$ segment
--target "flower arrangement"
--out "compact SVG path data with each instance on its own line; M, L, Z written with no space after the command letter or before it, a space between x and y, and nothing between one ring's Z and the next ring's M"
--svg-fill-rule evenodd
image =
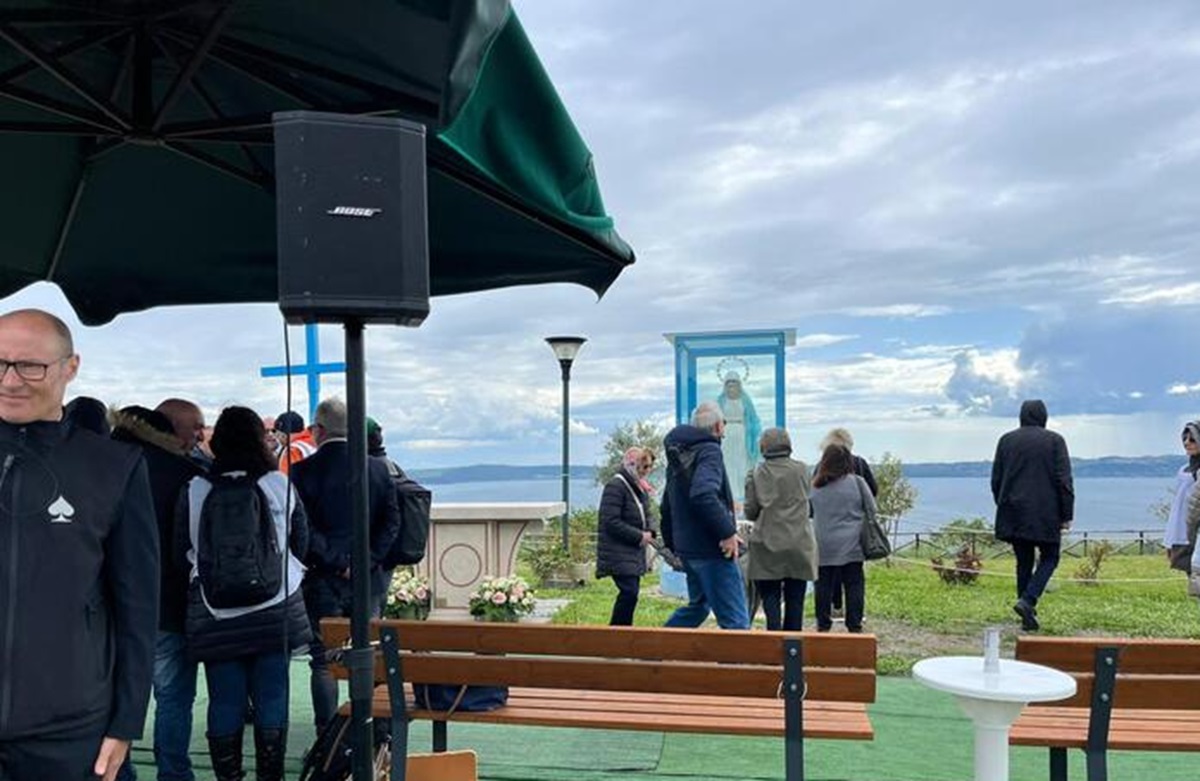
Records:
M516 622L520 616L532 612L535 603L533 590L522 577L513 576L487 578L482 581L470 597L469 608L471 614L481 621L508 622Z
M423 620L429 615L431 596L428 579L411 570L402 569L397 571L390 583L383 614L387 618Z

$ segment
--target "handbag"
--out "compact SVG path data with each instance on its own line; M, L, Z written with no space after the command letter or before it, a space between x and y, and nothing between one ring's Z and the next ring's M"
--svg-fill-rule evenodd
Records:
M855 474L856 484L858 488L865 512L865 516L860 535L860 542L864 556L868 560L876 560L885 558L891 555L891 545L885 530L879 521L874 507L866 498L863 492L864 480Z

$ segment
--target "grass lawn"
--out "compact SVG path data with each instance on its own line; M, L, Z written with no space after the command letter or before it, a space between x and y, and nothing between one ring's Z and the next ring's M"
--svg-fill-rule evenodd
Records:
M978 653L982 629L993 624L1009 627L1004 644L1011 650L1019 621L1010 608L1014 600L1013 558L985 559L983 574L971 585L946 585L924 560L903 558L890 562L869 563L867 568L866 625L880 640L879 673L906 674L916 660L941 653ZM1196 601L1186 596L1184 574L1169 570L1164 557L1157 555L1123 555L1106 558L1099 573L1100 584L1086 585L1071 578L1081 559L1065 557L1038 607L1043 635L1098 635L1200 638L1200 618ZM607 578L572 590L539 590L538 595L572 600L552 620L561 624L606 624L617 590ZM661 626L680 601L659 595L657 575L646 576L634 623L645 626ZM806 628L813 628L811 596L806 604ZM762 627L761 613L754 626Z

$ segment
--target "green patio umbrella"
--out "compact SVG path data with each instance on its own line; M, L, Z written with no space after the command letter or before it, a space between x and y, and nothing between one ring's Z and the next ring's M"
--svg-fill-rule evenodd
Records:
M506 0L0 0L0 297L42 280L58 284L84 323L103 324L119 314L162 305L277 301L271 113L293 109L403 117L427 125L430 284L434 295L538 283L575 282L602 293L634 258L604 210L590 156ZM355 524L355 649L366 646L367 571L362 325L347 324L347 385ZM370 711L370 664L358 653L351 694L355 715ZM355 754L355 779L371 778L369 751ZM355 717L356 746L370 744L369 721ZM403 774L403 750L393 779Z
M259 0L56 2L52 0L0 0L0 297L40 280L58 283L85 324L103 323L122 313L163 305L277 300L270 113L296 109L401 116L428 126L429 209L432 293L436 295L534 283L577 282L602 293L634 256L604 211L589 152L562 105L507 0Z

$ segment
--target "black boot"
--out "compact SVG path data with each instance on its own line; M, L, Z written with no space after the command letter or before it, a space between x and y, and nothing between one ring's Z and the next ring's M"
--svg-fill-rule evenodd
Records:
M256 760L256 781L282 781L283 777L287 734L286 728L279 728L273 729L256 727L255 732Z
M243 765L243 731L239 730L236 734L224 736L208 736L209 749L214 771L215 781L240 781L244 780Z

